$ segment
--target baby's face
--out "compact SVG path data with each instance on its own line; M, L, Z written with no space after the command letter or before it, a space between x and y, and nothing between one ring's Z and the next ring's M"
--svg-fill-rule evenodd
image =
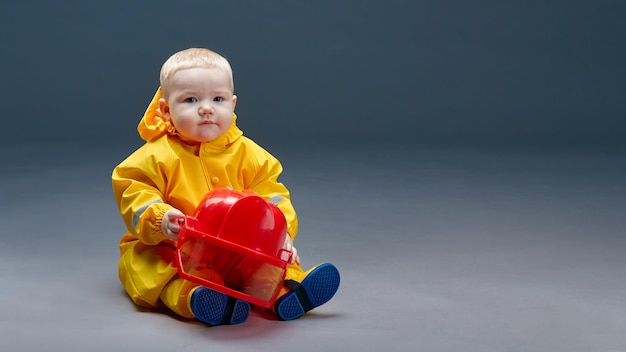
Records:
M232 123L232 116L236 103L236 98L233 94L231 77L227 72L214 68L204 68L198 67L177 71L171 78L168 84L169 96L165 99L161 99L159 107L165 118L169 119L184 138L196 142L210 142L227 132Z

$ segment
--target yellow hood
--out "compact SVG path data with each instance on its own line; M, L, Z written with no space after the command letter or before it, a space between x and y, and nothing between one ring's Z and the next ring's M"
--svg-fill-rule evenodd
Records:
M162 98L161 87L159 87L156 92L142 118L137 128L139 134L142 139L148 142L167 134L181 138L176 129L170 121L162 117L159 108L159 99ZM229 130L222 136L210 143L223 144L230 144L240 137L243 133L236 125L236 120L237 116L233 112L232 124Z

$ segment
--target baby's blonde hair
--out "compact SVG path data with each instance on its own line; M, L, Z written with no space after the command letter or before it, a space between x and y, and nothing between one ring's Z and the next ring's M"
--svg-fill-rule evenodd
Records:
M160 73L160 83L163 95L167 98L168 92L168 83L172 76L179 70L191 68L215 68L223 70L228 73L231 79L231 88L234 92L234 86L232 69L228 61L222 56L211 50L204 48L190 48L178 52L169 57L162 66Z

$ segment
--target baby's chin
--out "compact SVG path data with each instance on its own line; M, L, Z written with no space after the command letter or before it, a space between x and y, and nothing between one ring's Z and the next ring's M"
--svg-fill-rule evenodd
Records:
M213 141L217 139L221 135L209 134L196 134L192 136L184 135L183 135L179 133L179 138L183 141L190 144L208 143Z
M225 131L221 129L215 123L210 125L203 125L198 127L191 131L178 131L182 135L184 140L199 143L211 142L217 139L224 134L225 134L227 130Z

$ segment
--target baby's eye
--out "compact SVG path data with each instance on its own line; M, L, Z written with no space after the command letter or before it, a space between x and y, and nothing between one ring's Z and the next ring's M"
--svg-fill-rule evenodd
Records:
M224 99L223 97L215 97L213 100L217 102L221 102L225 100Z
M197 99L194 97L189 97L184 100L184 101L188 103L193 103L197 102Z

